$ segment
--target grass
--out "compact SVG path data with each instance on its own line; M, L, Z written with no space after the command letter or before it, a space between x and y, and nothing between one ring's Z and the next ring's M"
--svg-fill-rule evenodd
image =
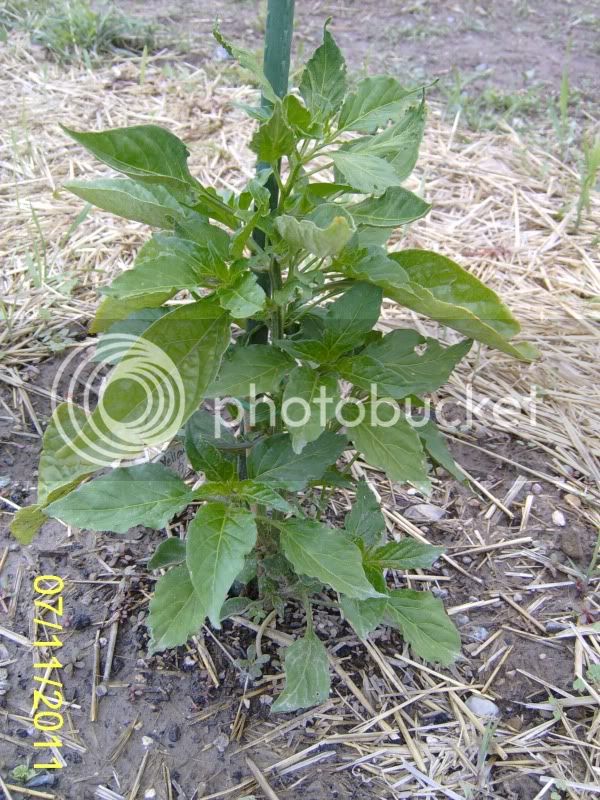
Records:
M95 11L88 0L39 0L35 3L25 0L0 0L0 26L5 32L9 30L22 30L29 34L33 43L40 45L59 63L83 63L89 65L103 55L116 52L139 53L153 49L156 43L154 27L147 22L134 18L111 6L101 11Z
M575 226L576 230L579 229L584 211L589 211L591 200L591 193L597 182L600 171L600 135L597 135L593 141L584 138L583 143L583 162L580 180L579 196L577 206L577 214Z

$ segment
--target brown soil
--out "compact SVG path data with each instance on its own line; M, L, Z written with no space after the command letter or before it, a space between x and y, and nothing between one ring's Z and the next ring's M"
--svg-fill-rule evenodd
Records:
M68 767L49 778L48 788L58 798L85 800L93 798L96 786L105 785L127 797L147 746L151 753L141 786L166 799L161 765L167 764L174 789L182 788L181 798L202 797L234 787L248 777L246 754L265 767L317 740L322 722L312 719L291 737L245 751L244 747L282 721L271 716L268 706L278 684L270 677L254 679L232 662L244 658L255 634L229 622L205 643L216 668L219 686L215 687L194 649L183 648L152 658L147 657L145 617L154 580L144 566L162 534L138 528L123 536L66 530L59 523L48 522L34 544L25 549L13 543L5 524L0 535L0 552L8 547L8 559L2 574L3 603L9 604L21 574L22 582L14 612L1 620L12 632L30 638L34 577L38 574L58 574L66 581L63 647L59 652L71 726L62 732L81 746L63 751ZM466 575L440 563L430 572L441 576L440 586L448 608L505 594L525 605L534 597L515 594L523 585L522 570L530 551L549 559L550 566L538 582L564 581L563 568L588 565L595 533L572 513L553 485L526 483L515 504L516 517L510 522L500 513L487 523L481 518L487 504L472 490L452 480L443 480L431 500L447 510L440 522L419 524L419 528L434 544L443 544L450 556L485 541L486 545L520 536L519 500L532 491L536 493L531 518L524 533L534 541L508 558L457 557ZM504 602L454 614L464 641L466 658L455 675L468 683L479 682L478 669L489 654L471 655L483 640L498 630L501 643L513 648L493 684L493 695L504 720L515 719L518 725L533 726L548 715L526 709L521 703L546 701L549 692L523 673L529 673L565 691L572 691L573 667L568 641L548 645L531 625ZM7 660L9 689L0 699L0 716L5 716L4 737L0 739L0 768L7 781L11 769L32 759L33 726L24 719L29 713L33 681L32 654L25 648L5 639L0 661ZM0 431L0 473L9 475L12 483L3 495L20 506L33 501L39 444L31 425L5 422ZM310 773L299 788L292 788L299 776L270 778L281 800L374 797L361 778L333 771L344 762L340 752ZM343 660L345 670L357 683L378 685L377 669L337 614L321 609L317 628ZM462 444L454 449L459 462L498 497L503 497L520 471ZM102 675L110 622L119 618L117 647L106 694L99 699L97 723L89 722L96 634L99 630ZM583 585L573 580L570 586L549 593L537 619L580 619L587 605ZM509 436L498 435L485 446L533 469L552 471L544 455ZM516 773L485 797L533 798L535 779ZM396 487L382 497L387 509L405 512L416 498ZM391 659L402 648L398 634L385 630L374 635L380 650ZM29 377L42 387L50 385L60 358L41 363ZM265 640L264 649L271 659L262 669L266 677L280 672L281 649ZM560 508L568 519L569 544L564 550L551 513ZM128 726L135 726L129 742L118 757L110 759L118 739ZM301 626L300 612L294 610L278 627L290 633ZM232 736L232 727L241 707L248 723L238 740ZM50 411L46 399L34 397L35 411L43 421ZM334 688L351 704L355 702L346 685L334 678ZM239 703L244 693L259 689L246 708ZM235 789L230 796L241 797L245 792Z
M319 43L323 22L333 16L333 31L343 49L351 68L357 71L396 73L404 77L439 79L446 85L450 83L452 70L459 70L465 77L480 73L479 86L491 85L507 91L546 86L557 96L563 71L567 65L571 86L597 103L600 82L599 17L597 5L593 0L579 0L575 3L558 0L503 0L493 3L483 3L472 0L450 3L428 0L382 3L377 0L341 0L337 2L298 0L296 7L295 51L302 59ZM155 20L178 38L187 60L203 63L218 60L219 54L211 34L215 20L221 20L221 28L228 37L251 48L259 49L264 35L266 8L265 0L180 0L167 6L160 0L124 0L118 5L130 13Z

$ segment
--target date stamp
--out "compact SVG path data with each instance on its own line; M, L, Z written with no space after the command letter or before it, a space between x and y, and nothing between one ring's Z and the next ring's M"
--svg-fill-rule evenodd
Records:
M55 754L51 761L41 761L33 765L35 769L62 769L65 765L59 750L63 743L58 732L63 728L64 718L61 712L64 705L63 684L60 678L60 671L63 666L57 655L63 645L60 635L63 630L62 619L64 601L63 596L64 580L58 576L52 575L41 575L34 579L34 591L36 595L34 602L34 625L35 639L33 644L38 650L38 658L32 667L40 673L34 675L32 715L35 729L43 734L43 739L34 742L34 748L38 749L40 758L44 757L44 751L52 750Z

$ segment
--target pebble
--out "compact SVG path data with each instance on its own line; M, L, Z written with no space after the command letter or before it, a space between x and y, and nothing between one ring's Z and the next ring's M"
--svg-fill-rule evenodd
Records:
M552 514L552 522L556 525L563 528L566 524L566 519L563 513L559 510L555 510Z
M463 626L469 624L469 617L465 614L459 614L455 617L455 621L458 626Z
M229 738L225 733L220 733L213 742L214 747L221 753L225 751L229 745Z
M83 630L91 625L91 616L83 612L77 612L73 617L71 622L71 626L76 630Z
M584 555L578 530L568 529L561 532L560 537L560 548L565 555L571 559L578 561L582 559Z
M33 778L26 783L26 788L47 787L52 787L56 784L57 780L57 775L50 773L43 773L33 777Z
M181 737L181 730L179 725L174 724L169 727L167 734L168 740L174 743L178 741Z
M562 623L552 620L550 620L545 623L545 628L547 632L552 633L558 632L564 630L566 626Z
M101 684L97 686L96 691L96 696L100 698L105 696L108 694L108 690L106 686L102 684Z
M483 626L477 626L471 630L470 635L471 638L478 642L482 642L486 640L489 636L489 630Z
M144 794L144 800L154 800L157 796L156 790L153 788L149 788L151 789L146 790Z
M407 519L416 520L423 519L431 521L437 521L444 517L446 513L444 509L430 504L425 503L414 505L405 510L404 515Z
M513 595L513 600L516 602L521 602L523 599L523 597L522 593L518 592Z
M448 597L450 592L446 589L442 588L433 588L432 590L432 594L437 597L444 599Z
M500 709L495 703L485 698L476 695L472 695L467 699L466 704L467 708L475 715L482 718L489 717L495 717L500 716Z
M148 748L154 745L154 741L151 737L147 736L143 736L141 742L142 740L142 743L143 747Z
M538 483L534 483L532 486L532 492L536 495L541 495L543 491L543 487Z

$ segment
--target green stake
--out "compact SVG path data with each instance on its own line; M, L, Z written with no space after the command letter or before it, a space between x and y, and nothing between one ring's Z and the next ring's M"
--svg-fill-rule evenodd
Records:
M288 87L295 0L268 0L268 4L264 53L264 71L275 92L279 97L283 97L287 93ZM253 343L267 343L267 331L261 324L249 319L247 327L249 332L260 325L262 329L253 335ZM271 197L271 207L276 208L278 200L278 188L275 180L271 178L267 184ZM271 291L270 279L268 273L260 273L257 280L268 295ZM254 239L262 248L265 244L264 232L256 231ZM272 105L263 95L261 99L262 106L268 108ZM269 164L257 162L257 171L268 168Z

